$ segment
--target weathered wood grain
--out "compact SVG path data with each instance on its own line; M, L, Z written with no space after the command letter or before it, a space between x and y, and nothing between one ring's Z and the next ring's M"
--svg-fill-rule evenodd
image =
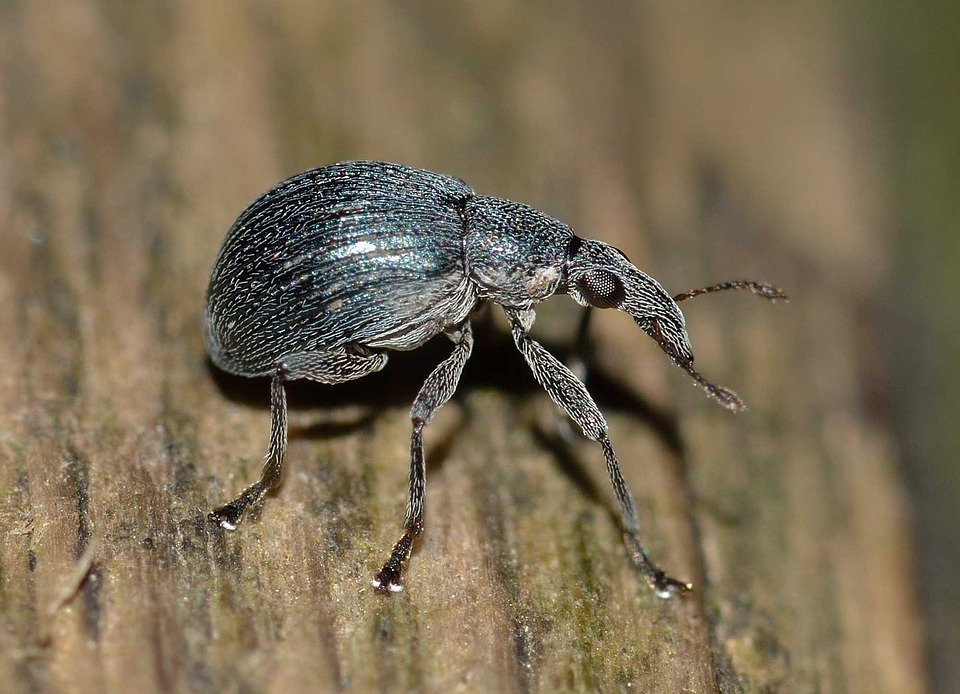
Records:
M918 692L925 690L905 502L890 436L871 408L874 326L865 320L864 303L888 278L879 167L870 157L869 121L839 97L846 78L828 18L813 3L801 10L710 2L597 9L554 3L480 3L455 10L444 3L105 2L14 0L0 3L0 474L0 691L487 691L492 690ZM228 535L205 524L203 513L254 478L268 437L267 384L217 374L206 362L198 326L207 274L226 227L249 200L284 176L320 163L370 156L459 174L481 190L527 201L571 222L584 235L612 241L674 291L726 278L763 277L788 287L795 300L777 307L733 295L684 304L701 369L741 393L753 409L736 418L702 398L623 315L599 315L593 389L608 418L655 557L698 588L688 599L663 602L653 596L626 560L598 446L565 443L558 415L527 374L496 320L482 330L460 394L428 429L428 532L413 557L404 594L384 598L368 582L397 535L404 505L409 404L421 380L448 348L440 343L394 359L386 372L343 388L295 387L287 482L256 519ZM575 320L572 303L559 298L543 309L538 334L563 351Z

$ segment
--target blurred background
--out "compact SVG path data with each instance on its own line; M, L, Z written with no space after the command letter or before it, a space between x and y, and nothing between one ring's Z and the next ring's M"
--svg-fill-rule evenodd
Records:
M457 175L481 192L528 202L568 222L583 236L611 241L674 292L737 276L767 279L788 288L794 301L775 310L733 297L684 304L701 366L741 392L756 411L743 460L723 469L707 463L737 447L717 432L714 414L697 415L684 435L689 453L677 456L692 504L691 551L678 559L713 582L698 617L708 625L706 656L717 691L960 691L960 425L960 127L960 4L950 0L904 3L637 2L266 2L122 2L6 0L0 2L0 289L2 403L13 420L3 437L9 487L17 490L43 452L32 453L31 433L52 426L76 430L82 445L120 446L133 458L159 425L194 433L199 451L235 451L240 443L224 433L215 445L204 403L222 398L205 371L198 319L209 269L227 227L249 201L279 180L307 168L343 159L386 159ZM604 314L597 326L599 356L626 385L661 407L700 408L699 395L667 374L655 349L635 354L636 332ZM835 591L846 596L815 629L803 624L805 608ZM790 579L789 566L819 567L822 560L837 569L835 583ZM24 535L22 495L5 507L4 528L10 537ZM545 307L541 319L547 335L561 334L572 313ZM262 443L265 413L257 409L241 446L254 452ZM747 528L776 527L778 535L733 535L725 522L742 514ZM172 502L199 508L217 493L206 484ZM793 536L779 514L782 504L811 535ZM9 567L4 578L9 596L29 593ZM9 682L30 682L16 656ZM183 420L171 425L161 412L172 401ZM90 456L94 478L111 453ZM774 597L781 586L795 596L786 608ZM11 647L27 649L20 625ZM836 535L849 539L820 555Z
M844 50L860 84L870 93L872 115L883 129L876 151L883 161L892 259L890 279L877 303L884 329L880 347L890 366L888 415L897 444L912 503L912 518L918 541L919 588L927 626L928 661L933 691L960 691L960 664L954 656L960 646L960 462L960 430L955 423L960 407L960 309L952 299L960 281L960 133L960 46L955 38L960 27L960 7L951 2L924 2L903 6L854 4L840 15Z

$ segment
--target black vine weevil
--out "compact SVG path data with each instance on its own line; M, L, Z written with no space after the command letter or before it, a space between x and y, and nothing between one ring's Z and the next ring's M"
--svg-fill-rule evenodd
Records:
M403 534L372 583L379 590L402 591L402 569L422 528L425 476L422 429L453 394L473 345L469 314L482 300L501 305L509 321L515 344L550 397L588 437L601 444L620 511L625 541L631 557L659 596L668 597L691 587L661 572L641 546L635 505L624 481L603 417L581 380L527 334L535 319L534 305L557 293L566 293L582 306L625 310L677 365L724 406L735 411L743 406L736 394L708 382L693 368L693 355L678 302L701 293L743 287L769 299L786 298L778 289L761 282L727 282L671 297L656 280L634 267L620 250L603 242L578 238L569 226L529 206L476 193L458 178L390 163L357 160L309 170L284 181L249 205L230 229L214 265L208 290L204 326L206 345L215 365L241 376L271 376L271 437L260 478L232 501L212 511L210 517L226 529L234 529L247 508L280 483L287 438L286 380L305 378L326 384L342 383L381 370L387 362L387 350L413 350L442 332L454 342L453 352L430 373L413 402L408 501Z

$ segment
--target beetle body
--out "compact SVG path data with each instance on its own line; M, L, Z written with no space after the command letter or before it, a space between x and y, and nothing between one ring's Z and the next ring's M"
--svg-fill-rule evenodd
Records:
M393 349L414 349L445 329L462 321L476 300L476 292L466 277L461 209L473 192L457 179L395 166L375 166L371 163L348 163L309 171L288 180L255 201L231 227L211 276L205 325L208 349L217 366L245 376L273 374L279 360L290 353L343 348L349 345Z
M570 227L529 206L478 194L460 180L424 170L378 162L345 162L303 173L277 186L250 205L230 230L213 269L208 294L205 329L208 350L218 367L245 376L270 375L281 358L291 353L361 346L376 349L410 350L462 322L480 300L490 300L508 308L526 309L556 292L574 235Z
M727 407L740 408L736 395L705 381L693 368L693 356L680 308L659 283L632 265L621 251L603 242L581 239L566 224L524 204L478 194L458 178L395 164L358 160L310 170L286 180L254 201L231 226L214 266L207 295L204 332L210 357L219 368L244 376L272 375L270 444L260 479L210 516L226 528L235 528L245 509L280 483L287 428L284 382L302 377L330 385L361 377L385 367L388 350L413 350L441 332L454 341L454 352L428 376L411 410L410 487L404 533L373 582L378 589L401 590L401 571L422 528L425 475L421 430L452 395L474 344L468 316L481 300L501 305L510 322L514 340L539 383L589 438L602 444L620 509L628 549L649 582L662 597L686 590L688 586L668 577L650 561L638 541L639 527L633 502L622 479L604 419L581 381L528 335L537 302L563 292L585 307L616 308L630 314L670 357ZM745 286L770 298L783 298L779 292L759 283L729 283L693 292Z

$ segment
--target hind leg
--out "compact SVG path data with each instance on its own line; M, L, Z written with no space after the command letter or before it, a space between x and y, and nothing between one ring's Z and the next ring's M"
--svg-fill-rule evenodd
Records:
M327 384L336 384L359 378L382 369L387 361L387 355L380 353L357 354L339 351L335 352L306 352L289 355L278 364L271 382L271 431L268 449L259 479L241 492L236 498L210 512L209 517L225 529L234 531L247 508L261 503L266 493L280 484L283 470L283 459L287 443L287 405L284 385L286 381L304 378Z

